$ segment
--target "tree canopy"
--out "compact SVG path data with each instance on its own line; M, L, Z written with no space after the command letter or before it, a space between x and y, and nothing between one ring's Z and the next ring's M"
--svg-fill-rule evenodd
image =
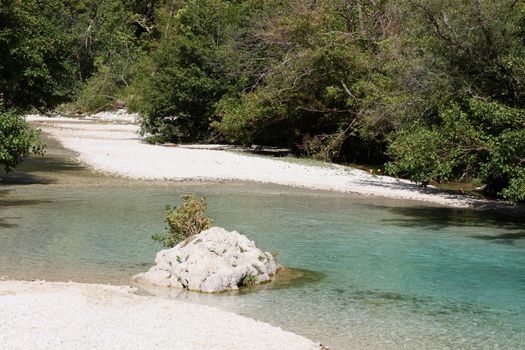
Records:
M75 83L71 50L71 41L60 23L59 13L64 9L63 4L57 0L45 1L31 0L25 1L1 0L0 11L0 101L5 107L24 109L32 107L50 107L66 100L71 94L71 89Z
M75 82L71 60L69 38L61 27L58 15L64 8L60 1L44 1L30 0L26 1L0 0L0 162L7 171L11 171L26 157L31 153L43 153L44 145L39 141L38 134L30 128L26 121L19 117L18 112L33 108L47 108L64 101L72 95L71 90Z

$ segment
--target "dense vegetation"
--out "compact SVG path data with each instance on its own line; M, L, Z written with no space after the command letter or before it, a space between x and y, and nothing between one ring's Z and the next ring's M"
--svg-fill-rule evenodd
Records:
M67 100L59 109L69 111L92 112L123 105L143 116L142 131L154 142L226 142L290 147L297 154L339 162L377 163L393 175L410 178L422 184L453 181L486 184L486 192L516 201L525 199L525 2L512 0L238 0L86 0L18 1L1 0L0 21L0 90L2 103L10 107L54 107Z
M0 0L0 163L6 171L10 171L32 152L42 154L45 146L39 141L37 132L32 131L26 121L19 117L19 112L32 107L49 107L63 101L75 80L71 78L68 52L70 48L67 37L60 28L56 15L62 7L58 1L49 1L47 5L37 1L28 1Z

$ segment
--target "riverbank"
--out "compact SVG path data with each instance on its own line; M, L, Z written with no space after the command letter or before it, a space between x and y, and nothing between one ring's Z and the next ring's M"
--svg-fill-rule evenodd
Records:
M318 345L307 339L262 322L211 307L160 298L135 295L132 287L98 285L92 284L8 281L0 281L0 348L5 349L52 349L127 349L131 348L154 349L291 349L303 350L319 349Z
M191 149L179 147L167 147L143 143L138 133L139 126L126 120L110 119L77 119L28 115L28 120L61 143L64 147L72 150L78 154L78 160L97 171L128 178L163 181L216 181L231 180L250 181L322 190L327 190L398 199L422 201L435 204L456 207L477 207L489 205L490 202L472 197L447 193L431 188L423 189L411 182L390 177L373 175L359 169L330 164L319 166L246 155L221 150L199 149Z

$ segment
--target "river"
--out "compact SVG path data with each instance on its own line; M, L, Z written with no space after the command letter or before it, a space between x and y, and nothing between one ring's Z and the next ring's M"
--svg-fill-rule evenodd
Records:
M518 215L504 212L486 212L425 206L420 203L251 183L169 183L124 180L94 173L76 163L72 154L49 139L48 156L27 161L15 174L3 176L0 185L0 275L9 278L127 284L131 275L146 270L152 265L155 253L161 247L149 237L164 230L164 208L166 204L178 204L180 194L192 192L207 198L210 215L219 226L244 232L266 251L278 251L278 262L295 270L276 282L241 292L209 295L196 293L141 291L215 306L264 321L329 345L333 349L524 349L525 343L525 219Z

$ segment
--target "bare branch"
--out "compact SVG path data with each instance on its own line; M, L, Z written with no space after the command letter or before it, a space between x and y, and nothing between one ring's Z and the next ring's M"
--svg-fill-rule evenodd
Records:
M295 78L291 87L289 87L278 90L278 93L281 93L288 90L293 90L297 84L300 79L306 76L308 76L315 70L311 69L308 69L307 71L300 75L296 77Z
M340 82L343 88L348 95L354 99L357 100L356 96L353 94L352 93L345 83L344 82L342 79Z

